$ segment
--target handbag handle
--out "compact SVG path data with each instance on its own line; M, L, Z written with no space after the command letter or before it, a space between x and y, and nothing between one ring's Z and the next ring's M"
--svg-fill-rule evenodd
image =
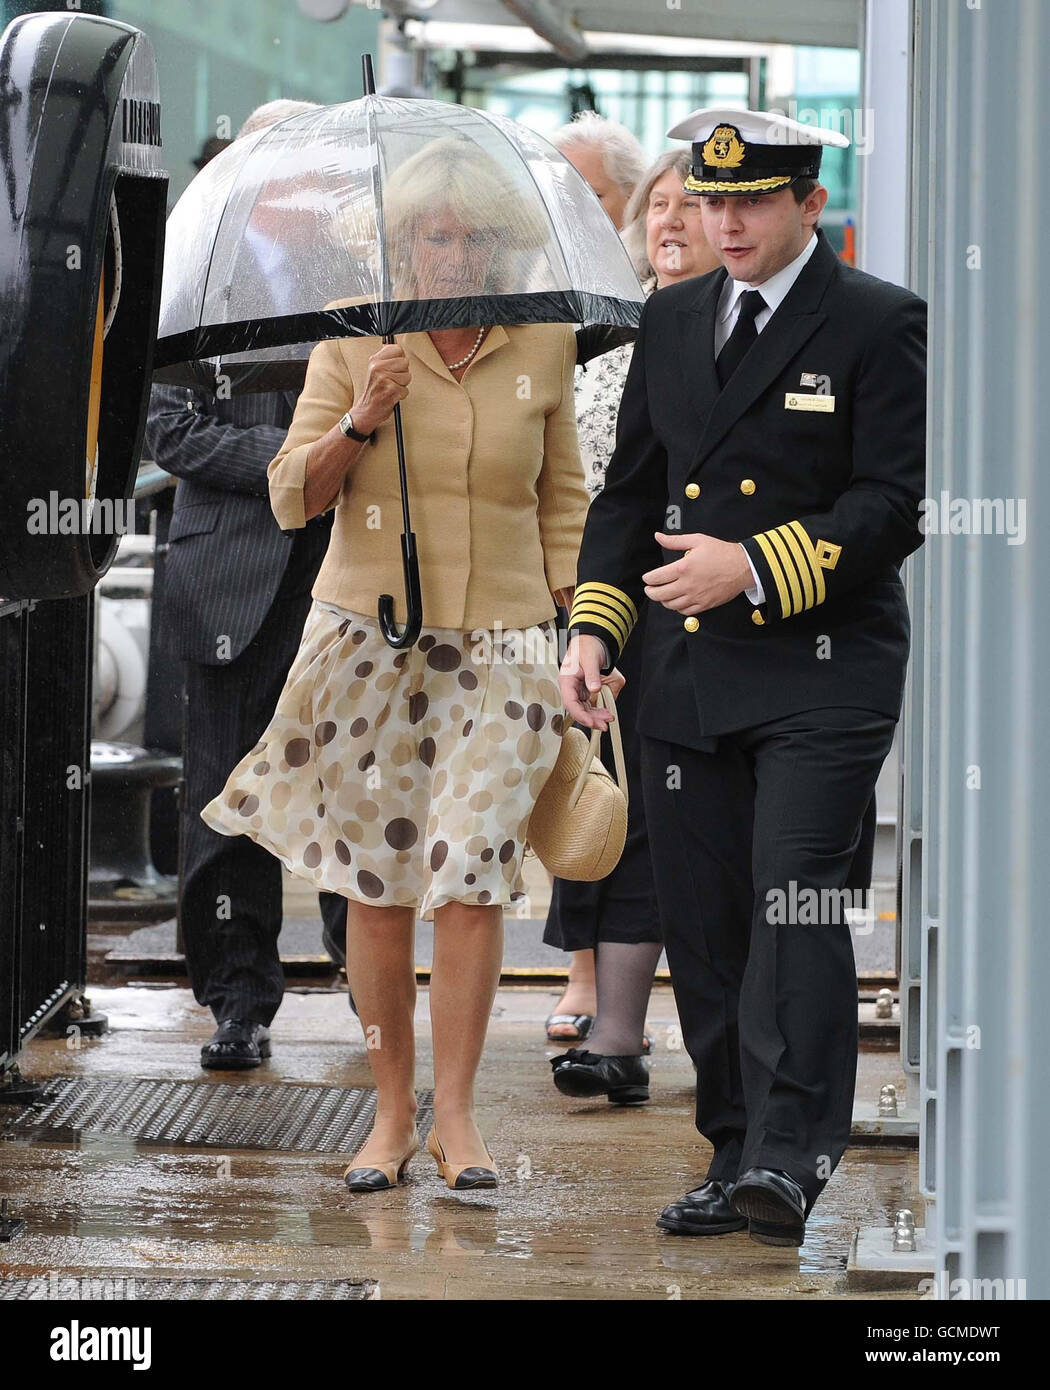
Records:
M582 794L583 787L592 763L599 752L601 735L601 728L592 728L588 751L582 768L571 791L568 801L568 806L570 810L574 807ZM615 780L628 804L628 785L618 718L614 718L609 727L613 748L615 772ZM601 702L606 709L615 712L615 701L607 685L600 686L599 694Z

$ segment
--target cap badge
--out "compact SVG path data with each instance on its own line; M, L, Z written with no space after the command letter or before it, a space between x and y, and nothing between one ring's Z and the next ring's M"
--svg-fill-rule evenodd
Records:
M723 125L716 128L702 148L702 156L706 165L717 168L735 168L740 166L746 154L746 149L737 129L730 125Z

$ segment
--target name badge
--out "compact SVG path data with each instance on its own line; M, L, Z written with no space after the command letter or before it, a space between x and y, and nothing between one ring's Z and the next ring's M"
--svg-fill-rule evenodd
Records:
M802 411L835 412L835 396L818 394L797 394L788 393L785 397L785 409Z

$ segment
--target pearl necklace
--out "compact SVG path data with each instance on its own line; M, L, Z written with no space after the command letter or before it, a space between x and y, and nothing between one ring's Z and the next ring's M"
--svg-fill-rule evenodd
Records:
M479 330L477 337L472 348L464 358L457 362L446 365L449 371L454 371L468 364L476 354L480 347L484 336L487 330L487 326L483 325Z

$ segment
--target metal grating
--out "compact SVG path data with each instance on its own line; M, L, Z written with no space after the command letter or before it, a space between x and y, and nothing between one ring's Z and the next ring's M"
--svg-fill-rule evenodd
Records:
M53 1292L52 1283L45 1277L0 1279L0 1301L51 1301L72 1299L78 1302L97 1301L241 1301L245 1300L302 1301L374 1300L378 1285L372 1279L358 1282L328 1280L298 1281L288 1280L178 1279L77 1276L71 1280L58 1280L60 1286L68 1282L76 1285L76 1292Z
M59 1138L80 1132L126 1135L147 1144L338 1153L354 1152L366 1141L375 1115L375 1091L370 1088L340 1088L299 1085L233 1085L147 1079L57 1077L49 1081L46 1099L13 1115L3 1127L4 1134L34 1139ZM432 1092L420 1093L419 1128L424 1136L432 1123Z

